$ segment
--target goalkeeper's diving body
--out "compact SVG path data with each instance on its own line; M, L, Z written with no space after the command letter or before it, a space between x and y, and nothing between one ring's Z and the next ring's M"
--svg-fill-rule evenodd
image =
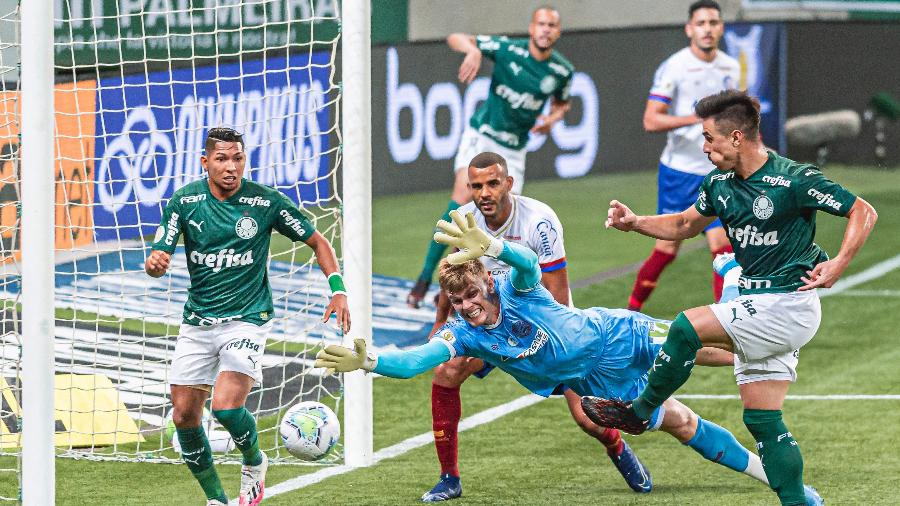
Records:
M213 461L210 445L201 423L202 411L213 385L212 413L231 435L243 458L241 473L240 505L256 506L262 501L268 459L259 447L255 419L244 406L251 388L262 380L261 360L268 332L272 326L273 301L267 275L267 261L272 232L276 230L293 241L302 241L312 249L322 271L327 277L333 294L322 321L335 314L339 326L346 332L350 327L349 309L334 250L329 242L287 197L275 189L242 178L247 159L242 135L229 128L213 128L208 133L201 163L209 177L190 183L175 192L166 206L145 267L148 276L159 277L166 273L180 236L184 234L184 244L191 284L169 374L174 422L185 462L206 495L208 506L228 503Z
M540 283L541 275L536 254L523 246L492 237L478 228L471 213L464 219L455 211L450 215L455 223L439 222L435 240L461 249L441 262L439 279L458 317L440 329L430 342L411 350L386 352L378 356L366 353L364 340L356 339L356 351L332 344L319 352L315 366L345 372L361 369L396 378L410 378L460 355L480 358L504 370L530 391L546 397L560 384L581 395L604 395L625 400L636 398L646 384L647 372L663 342L670 322L654 319L640 313L622 309L591 308L584 310L560 305ZM728 430L700 417L678 400L670 397L656 413L652 428L667 432L708 459L767 483L760 459L741 445ZM508 274L491 276L478 259L483 254L512 266ZM721 364L720 349L698 354L698 363Z

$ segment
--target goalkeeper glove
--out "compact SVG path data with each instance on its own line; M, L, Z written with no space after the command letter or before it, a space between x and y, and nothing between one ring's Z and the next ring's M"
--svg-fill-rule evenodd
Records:
M474 216L471 212L466 214L465 221L457 211L451 211L450 216L454 223L452 224L442 220L437 223L437 227L444 232L435 233L434 238L435 242L456 247L459 251L448 255L447 259L452 264L460 264L486 255L495 258L503 251L503 241L492 237L477 226Z
M370 372L374 370L377 364L377 357L374 355L367 355L365 339L359 338L354 340L354 350L338 345L330 345L321 350L317 353L314 367L320 367L329 369L334 372L351 372L360 369Z

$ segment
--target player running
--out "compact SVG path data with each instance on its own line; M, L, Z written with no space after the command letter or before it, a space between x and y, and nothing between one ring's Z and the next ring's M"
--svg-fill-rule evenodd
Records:
M693 112L693 105L705 96L739 86L740 64L723 51L718 51L718 45L725 31L718 3L711 0L699 0L690 5L685 31L690 41L689 45L669 57L658 67L646 104L643 122L646 132L667 132L667 143L660 157L658 177L658 214L678 213L691 206L697 197L699 187L704 178L714 167L702 152L703 136L699 118ZM638 271L628 304L629 309L639 311L654 289L662 271L676 258L682 241L657 239L653 250ZM720 221L714 220L703 231L713 257L732 251ZM713 271L713 300L718 301L721 295L722 279Z
M530 132L547 134L569 108L569 90L574 70L572 64L553 48L561 34L560 15L555 9L545 6L534 10L528 30L530 38L514 39L498 36L475 36L459 33L448 35L447 42L451 49L466 55L459 69L459 81L469 84L475 79L485 56L494 61L494 65L487 99L475 112L462 135L454 163L455 180L450 202L442 218L446 220L449 212L470 201L466 169L470 160L479 153L487 151L498 153L507 160L509 173L513 178L513 193L520 194L524 183L526 147ZM412 307L418 307L429 287L435 270L447 246L432 241L429 245L423 268L414 287L408 296L407 303ZM550 104L550 113L543 116L542 111L548 99Z
M546 203L510 193L515 179L507 173L507 161L497 153L485 152L477 155L468 164L468 185L472 202L461 207L460 213L472 213L479 228L493 236L519 244L537 253L542 284L556 301L563 305L571 305L562 226L555 212ZM462 491L458 462L458 426L461 415L460 387L472 374L482 379L495 367L478 358L456 357L434 368L431 402L435 445L441 468L440 480L433 488L422 496L423 502L436 502L461 497ZM609 457L632 489L637 492L649 492L652 488L652 477L617 430L597 426L583 413L580 396L568 389L563 389L571 414L582 430L603 444ZM441 291L432 335L446 323L451 307L447 294ZM507 272L511 267L496 259L482 256L481 261L492 275ZM729 363L732 355L727 352Z
M166 206L145 267L148 276L161 277L168 270L171 257L182 233L191 283L169 373L174 422L185 462L202 487L210 505L225 505L228 501L214 466L210 445L201 423L202 410L213 386L212 413L231 435L243 458L241 473L240 504L253 506L262 502L268 459L259 448L255 419L244 406L251 388L262 380L261 359L273 315L272 297L267 275L267 264L272 231L276 230L291 240L304 242L311 248L332 289L332 298L325 311L323 322L335 313L338 325L346 332L350 327L350 317L344 288L334 251L328 241L287 197L275 189L242 178L247 159L242 135L229 128L213 128L208 133L205 144L206 155L200 160L209 178L190 183L175 192Z
M385 352L379 356L366 353L365 339L355 339L355 351L335 344L319 352L315 366L343 372L361 369L396 378L410 378L458 356L478 357L503 369L531 392L547 397L561 384L581 395L604 395L627 399L635 398L646 384L647 373L671 323L623 309L594 308L581 310L559 304L540 283L541 275L536 254L523 246L491 236L480 229L470 213L464 220L455 210L451 215L454 224L440 221L435 239L461 249L442 262L439 279L458 315L456 320L444 326L430 342L408 351ZM739 444L732 434L722 427L701 418L679 401L669 397L653 419L652 426L670 434L709 460L767 483L759 458ZM483 255L497 259L512 267L508 274L490 275L478 258Z
M821 321L821 308L815 288L833 286L867 238L878 216L871 205L825 177L816 167L796 162L767 151L759 140L759 102L745 93L731 90L704 98L695 107L696 114L703 119L704 151L717 169L706 176L694 206L674 215L637 216L618 201L611 201L606 226L659 238L683 240L694 236L717 217L725 224L737 260L744 269L739 281L740 296L730 302L689 309L676 316L667 339L653 365L646 388L636 400L611 396L584 399L585 410L595 422L637 434L652 424L658 410L689 377L698 348L709 345L735 352L735 374L744 407L743 420L756 441L770 483L783 505L806 505L802 480L803 462L800 448L782 420L782 406L790 384L796 380L799 349L812 339ZM816 210L849 218L839 252L832 260L814 241Z

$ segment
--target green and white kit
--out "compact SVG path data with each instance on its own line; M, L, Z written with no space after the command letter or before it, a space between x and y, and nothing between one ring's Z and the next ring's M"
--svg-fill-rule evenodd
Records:
M798 163L770 152L767 162L746 180L740 178L732 171L714 170L704 178L695 207L703 216L718 216L722 221L738 262L743 270L739 283L741 296L729 302L710 306L734 342L736 358L735 373L739 384L768 379L796 380L796 366L800 348L814 336L821 320L821 309L816 291L796 291L804 283L800 280L816 265L828 259L827 254L814 242L817 210L844 217L858 197L830 180L815 166Z

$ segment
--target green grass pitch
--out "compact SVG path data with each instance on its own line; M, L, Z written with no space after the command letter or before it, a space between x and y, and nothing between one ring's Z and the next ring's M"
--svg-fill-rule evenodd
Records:
M627 439L654 475L655 489L648 496L631 493L598 444L578 430L561 399L550 399L460 434L460 461L464 494L453 506L522 504L709 505L745 505L778 504L774 494L756 481L708 462L666 434L649 434ZM789 400L785 407L785 419L805 454L805 481L817 487L829 505L900 505L896 480L900 473L900 459L896 450L900 437L900 400ZM790 394L900 394L900 324L900 271L894 271L857 287L857 292L823 299L823 322L815 339L803 349L798 380ZM574 283L608 270L640 262L651 250L652 239L602 229L608 201L617 197L642 214L655 212L655 171L637 174L596 176L579 179L528 183L524 192L553 206L564 225L570 277ZM203 495L185 466L109 462L101 463L57 459L58 505L202 505ZM356 470L264 501L268 505L413 505L435 483L439 471L433 447L428 445L368 468ZM413 279L417 274L431 228L447 201L448 191L377 199L374 203L374 272ZM846 272L845 277L899 254L900 200L897 171L850 167L829 167L825 173L873 203L880 217L873 235ZM382 378L375 381L375 450L430 430L430 374L406 381ZM669 319L682 309L710 302L710 257L704 246L681 255L666 271L644 312ZM463 417L523 396L526 391L498 369L485 380L469 380L463 388ZM635 274L628 274L572 291L577 306L624 307ZM738 400L687 400L695 412L730 429L745 446L752 447L752 439L741 421L741 406ZM729 368L698 369L680 393L737 394ZM831 253L836 253L846 220L819 213L817 241ZM268 486L322 467L278 466L269 469ZM236 499L240 473L237 466L219 467L227 492ZM867 295L862 291L883 290L883 295Z

